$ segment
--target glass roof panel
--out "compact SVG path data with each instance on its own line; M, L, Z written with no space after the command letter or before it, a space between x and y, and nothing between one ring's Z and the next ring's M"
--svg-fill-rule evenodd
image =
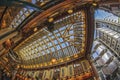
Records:
M22 56L22 57L26 59L26 61L30 59L32 60L33 59L37 57L40 58L42 57L41 61L42 62L48 62L53 58L59 59L76 54L81 51L83 42L82 39L83 38L85 37L85 34L83 34L83 30L84 32L85 30L83 26L85 25L85 22L83 22L81 25L81 21L83 21L85 20L80 20L83 18L79 17L78 16L79 13L79 16L81 16L85 17L83 13L83 15L78 12L77 13L77 14L66 16L65 18L58 20L54 22L54 30L51 32L49 31L47 27L45 27L42 29L38 31L39 35L35 37L40 37L33 42L27 45L29 47L24 47L19 53L23 55L23 53L28 54L30 55ZM68 21L68 23L65 23L65 21ZM72 17L75 16L76 18ZM78 20L80 21L75 21ZM30 58L27 57L29 56ZM41 57L39 57L40 55ZM76 19L77 18L79 19Z
M29 10L28 8L24 8L20 10L20 11L14 19L10 25L13 29L14 28L17 27L20 23L21 25L21 22L35 10L31 9ZM26 17L25 18L25 16L26 16Z

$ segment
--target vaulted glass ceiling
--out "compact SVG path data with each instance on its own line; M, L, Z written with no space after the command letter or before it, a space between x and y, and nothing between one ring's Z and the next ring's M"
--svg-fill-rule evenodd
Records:
M31 65L34 64L42 64L46 62L48 64L50 63L52 59L60 60L63 59L67 59L71 60L70 57L73 56L78 57L79 55L82 56L82 52L84 51L85 47L86 30L86 26L85 15L84 11L81 10L81 11L74 13L64 17L64 18L57 20L53 22L54 27L52 31L48 27L44 26L44 28L43 28L31 36L30 35L29 39L25 41L27 42L23 42L20 46L17 46L15 50L18 55L20 56L23 61L23 64ZM26 41L32 40L32 39L34 40L25 46L24 45L25 43L29 43Z

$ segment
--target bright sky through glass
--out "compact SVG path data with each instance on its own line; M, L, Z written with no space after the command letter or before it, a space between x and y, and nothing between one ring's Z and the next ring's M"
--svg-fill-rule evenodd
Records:
M100 9L98 9L95 12L94 16L95 16L95 19L99 19L99 20L108 20L108 21L112 21L118 23L118 17L113 14L108 12ZM96 32L95 31L94 38L96 38ZM95 30L96 31L96 30Z
M95 11L95 19L102 19L102 20L107 19L110 20L108 19L118 22L118 17L113 14L103 10L98 9L98 10Z

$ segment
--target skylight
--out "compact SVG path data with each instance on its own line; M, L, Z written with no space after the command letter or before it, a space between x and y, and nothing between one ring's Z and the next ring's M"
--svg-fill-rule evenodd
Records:
M25 47L24 48L19 51L21 52L19 52L24 60L26 61L35 59L37 56L37 58L41 58L41 62L49 62L52 58L56 58L58 60L62 58L69 57L67 56L72 56L81 52L81 51L84 47L83 48L83 44L85 44L85 41L83 41L85 38L85 34L83 33L86 33L85 26L85 16L83 11L80 11L75 13L64 18L56 21L54 23L54 29L51 33L47 28L47 27L42 28L37 34L37 36L35 36L39 39L37 39L30 44ZM23 55L22 53L24 52L25 56L22 56ZM64 23L65 20L68 23ZM28 55L25 54L30 54ZM82 21L82 25L81 23ZM77 18L79 19L76 19Z

